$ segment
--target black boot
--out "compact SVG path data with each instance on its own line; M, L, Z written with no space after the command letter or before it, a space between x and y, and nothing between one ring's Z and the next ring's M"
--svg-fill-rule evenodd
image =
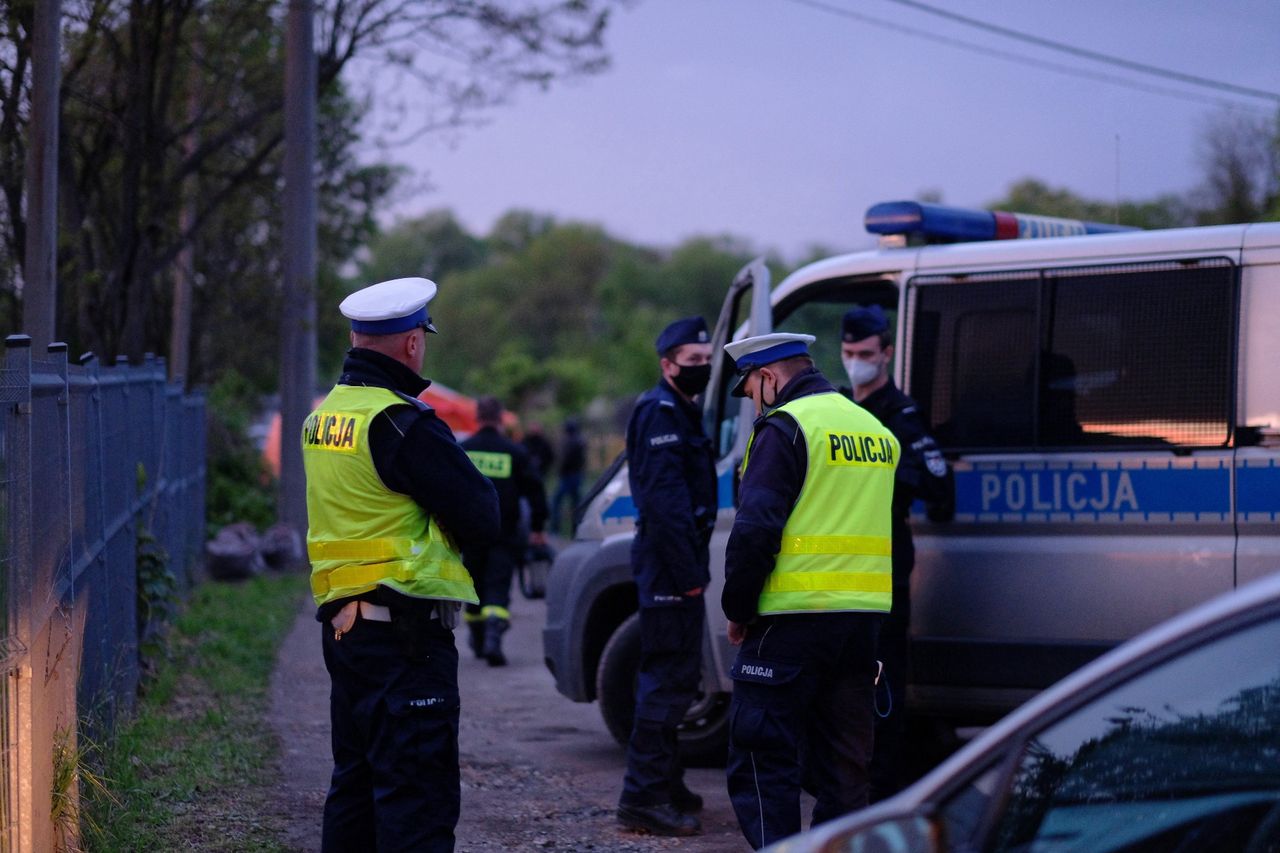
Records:
M664 836L690 836L699 834L701 830L700 820L693 816L680 813L670 802L651 806L645 806L620 804L617 813L618 823L629 829L642 831Z
M492 667L505 666L507 662L501 647L501 638L510 625L507 620L493 615L485 619L482 657L484 657Z
M671 804L679 812L686 815L695 814L703 809L703 798L698 794L692 791L687 787L682 779L677 779L670 786Z

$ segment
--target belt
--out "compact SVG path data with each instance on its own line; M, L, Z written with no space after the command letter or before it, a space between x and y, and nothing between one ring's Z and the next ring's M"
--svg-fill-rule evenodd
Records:
M356 620L357 607L360 618L370 621L387 622L392 621L391 611L388 607L361 600L349 602L340 609L330 621L337 638L351 630ZM455 615L456 606L450 608L450 602L437 602L428 618L441 621L446 624L449 616Z
M344 634L352 629L357 620L357 614L368 621L391 622L391 616L389 608L385 606L380 606L366 601L360 600L349 602L340 609L329 622L333 628L335 640L340 640Z
M358 602L361 617L367 620L373 621L388 622L392 621L389 607L374 604L370 602L362 600Z

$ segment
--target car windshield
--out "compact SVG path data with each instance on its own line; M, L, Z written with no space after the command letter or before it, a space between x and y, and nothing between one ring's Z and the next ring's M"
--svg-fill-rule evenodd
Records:
M1280 657L1280 619L1273 619L1184 653L1111 691L1029 740L1011 784L1008 802L988 849L1002 851L1086 851L1244 850L1260 831L1271 841L1280 840Z

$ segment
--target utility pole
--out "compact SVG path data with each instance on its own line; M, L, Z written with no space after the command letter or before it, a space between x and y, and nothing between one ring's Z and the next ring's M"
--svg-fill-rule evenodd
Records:
M307 519L300 435L302 424L311 407L315 386L316 360L315 253L316 242L314 169L315 149L314 134L317 73L313 39L313 0L289 0L286 27L284 194L283 230L285 258L281 325L280 329L281 473L278 518L305 534Z
M57 256L57 180L60 84L60 0L36 0L32 38L32 100L26 157L27 230L23 268L23 330L31 339L33 350L41 353L56 337Z
M196 271L193 228L198 190L198 176L193 174L181 185L182 198L179 214L179 229L185 242L177 257L170 328L169 381L182 381L185 387L190 385L191 318L193 307ZM187 96L187 117L190 130L185 136L182 147L184 160L193 156L197 146L196 128L200 114L201 82L198 73L192 73ZM199 41L195 46L198 54Z

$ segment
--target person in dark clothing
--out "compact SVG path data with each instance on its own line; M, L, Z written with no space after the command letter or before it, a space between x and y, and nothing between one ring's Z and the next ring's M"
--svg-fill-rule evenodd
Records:
M493 484L497 492L502 524L502 536L468 561L475 574L480 600L478 605L467 604L464 617L470 629L471 646L477 657L484 657L492 667L507 664L500 640L510 624L510 591L513 572L523 560L527 544L546 545L544 530L547 508L544 487L534 465L522 447L500 433L504 408L496 397L486 396L477 400L477 418L481 429L460 444L475 465ZM528 502L530 513L528 543L521 526L521 498Z
M524 435L520 442L536 467L537 474L541 479L551 472L555 459L555 450L544 434L541 424L531 421L526 428Z
M726 771L731 801L746 841L756 849L801 831L800 790L814 795L814 826L866 805L872 740L876 634L891 605L890 511L898 441L868 413L848 401L815 369L807 348L814 336L773 332L725 345L741 377L732 394L751 397L758 412L742 467L737 513L726 549L726 575L720 603L728 620L728 640L740 648L730 672L734 685L730 711L730 747Z
M307 538L312 590L322 628L323 657L331 679L333 775L323 811L322 851L452 851L460 807L458 732L460 711L453 630L461 603L478 601L459 550L479 547L500 536L498 504L493 485L479 473L430 406L416 399L429 383L420 377L427 334L436 331L425 308L437 289L428 279L412 278L384 282L356 292L342 302L341 311L352 323L351 343L339 382L303 425L302 438L309 526Z
M563 435L559 456L558 484L552 500L551 511L557 529L572 535L573 515L581 499L582 478L586 463L586 445L582 438L578 421L574 418L567 418L563 426ZM567 526L561 526L561 506L564 501L568 501L569 519Z
M642 650L636 686L636 713L627 753L627 765L617 816L622 825L663 835L693 835L702 828L694 813L701 809L703 799L685 786L676 730L696 695L701 676L701 653L705 623L704 589L709 581L709 543L717 512L717 481L712 446L701 425L700 409L694 402L709 380L711 350L705 320L693 316L670 324L655 341L663 379L638 399L627 428L626 441L630 489L639 514L630 557L638 595Z
M896 472L893 501L893 607L881 630L878 653L883 665L881 691L886 700L879 704L871 772L871 803L892 795L904 786L906 715L905 689L909 668L910 576L914 561L914 545L908 520L911 506L916 499L924 500L931 521L949 520L954 510L954 478L934 438L928 433L914 401L896 387L889 373L893 355L892 333L882 309L874 305L869 308L852 308L842 319L842 360L851 385L840 391L866 409L892 432L901 445L901 459Z

